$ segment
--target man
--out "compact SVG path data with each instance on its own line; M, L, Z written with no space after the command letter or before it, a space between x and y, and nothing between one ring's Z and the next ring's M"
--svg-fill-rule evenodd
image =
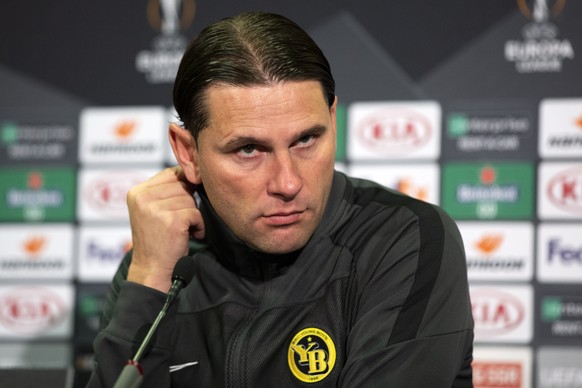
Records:
M454 223L442 210L367 181L352 179L334 171L337 102L329 66L322 52L305 32L284 17L262 13L247 13L217 23L202 31L185 53L175 81L174 104L184 126L170 125L170 141L180 166L166 170L130 191L128 199L134 247L132 255L123 261L110 292L110 303L104 314L104 328L95 341L96 366L89 387L110 387L140 341L135 335L152 322L166 299L175 262L189 253L196 264L196 275L162 321L151 349L141 361L146 387L306 387L471 387L471 371L473 327L462 241Z

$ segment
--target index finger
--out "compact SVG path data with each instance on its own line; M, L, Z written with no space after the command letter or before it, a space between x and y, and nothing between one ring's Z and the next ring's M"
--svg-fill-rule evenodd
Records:
M169 183L179 181L187 181L184 173L181 167L178 165L170 167L164 169L152 177L148 181L152 184L156 184Z

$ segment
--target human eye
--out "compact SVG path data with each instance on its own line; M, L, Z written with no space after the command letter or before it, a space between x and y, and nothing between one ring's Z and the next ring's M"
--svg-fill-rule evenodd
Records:
M316 140L317 136L313 134L308 134L301 136L294 144L294 146L301 148L303 148L311 146Z
M296 140L293 144L294 147L303 148L310 148L316 145L319 138L326 133L326 127L322 125L318 125L306 130L302 133L300 133Z
M256 156L259 152L259 148L257 145L253 144L247 144L238 148L236 154L242 157L249 158Z

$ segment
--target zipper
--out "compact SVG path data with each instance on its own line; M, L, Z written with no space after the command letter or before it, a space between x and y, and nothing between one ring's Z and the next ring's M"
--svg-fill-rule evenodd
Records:
M225 388L231 388L240 387L242 382L242 376L243 374L241 369L246 365L246 360L242 361L242 350L253 320L254 321L259 308L255 308L250 315L240 326L231 340L228 350L225 365Z
M257 306L251 313L248 318L241 323L229 343L225 364L225 388L244 388L247 386L246 377L246 367L248 351L246 351L249 334L254 323L256 322L267 295L268 295L271 287L272 270L269 264L259 261L263 274L263 291Z

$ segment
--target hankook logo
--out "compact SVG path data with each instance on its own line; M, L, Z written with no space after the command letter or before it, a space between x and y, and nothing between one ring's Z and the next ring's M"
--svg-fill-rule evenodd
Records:
M38 258L39 255L46 246L47 244L47 238L43 236L31 236L25 240L22 244L22 248L29 258L34 259Z
M289 346L288 355L288 363L291 371L296 378L303 382L310 383L314 383L325 379L333 369L336 359L336 353L335 346L330 336L322 330L317 328L307 328L302 330L294 336Z
M135 120L126 120L119 123L114 127L113 131L115 137L121 141L127 140L134 134L136 129L138 125Z
M498 233L494 233L492 234L486 234L482 236L479 240L475 242L475 247L484 254L489 255L498 249L501 245L503 241L503 235Z
M539 153L542 158L573 159L579 158L582 153L582 99L578 98L562 98L560 99L544 99L540 104L539 145Z

